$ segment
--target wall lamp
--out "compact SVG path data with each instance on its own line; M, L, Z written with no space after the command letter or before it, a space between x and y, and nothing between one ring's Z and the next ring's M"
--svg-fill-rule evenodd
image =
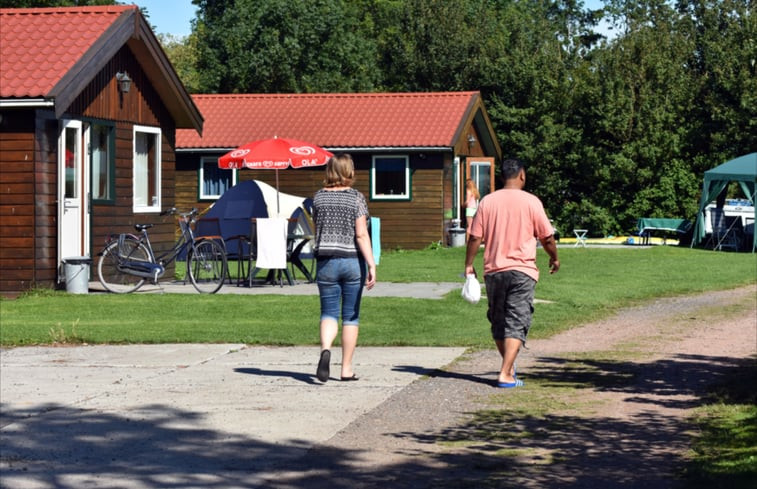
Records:
M473 147L476 142L476 138L471 134L469 134L467 138L467 140L469 147Z
M122 93L129 93L132 81L126 72L117 72L116 77L118 84L119 91Z

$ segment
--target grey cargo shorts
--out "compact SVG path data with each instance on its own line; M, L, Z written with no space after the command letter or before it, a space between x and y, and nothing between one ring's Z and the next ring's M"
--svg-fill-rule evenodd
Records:
M534 294L536 281L524 273L517 271L503 271L484 276L488 301L488 309L487 316L491 326L492 337L496 340L503 340L507 338L514 338L519 339L525 344L532 320Z

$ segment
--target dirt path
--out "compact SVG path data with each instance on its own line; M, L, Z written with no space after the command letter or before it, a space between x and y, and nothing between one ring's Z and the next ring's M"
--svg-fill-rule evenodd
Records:
M757 352L757 285L734 290L659 300L626 310L606 320L582 326L546 340L532 340L519 359L518 368L527 388L503 392L492 387L500 359L494 350L472 353L433 377L417 381L340 432L325 445L312 450L296 464L273 468L270 487L347 488L445 488L528 487L593 488L616 487L675 488L676 475L690 442L686 418L712 384L754 359Z

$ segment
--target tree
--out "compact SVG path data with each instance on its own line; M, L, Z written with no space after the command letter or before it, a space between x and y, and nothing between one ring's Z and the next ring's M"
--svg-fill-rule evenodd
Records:
M594 198L591 189L591 166L587 157L590 147L585 146L583 121L580 116L588 69L582 54L591 44L590 27L596 20L584 14L574 2L514 2L504 5L499 11L499 23L503 38L501 53L491 67L498 83L489 95L487 105L505 155L518 156L529 164L527 188L541 197L550 216L558 219L558 226L565 229L573 225L565 219L566 209L578 202ZM600 204L588 202L587 208L601 209Z
M196 57L197 51L197 36L195 32L188 36L180 37L164 34L158 35L158 38L166 54L174 67L177 74L187 90L191 93L200 93L200 75L196 70L197 61Z
M401 2L377 2L383 10L378 27L378 46L385 87L394 91L434 91L484 89L497 84L492 71L492 63L504 50L504 39L500 32L497 12L491 2L483 0L464 0L448 1L426 0L406 0Z
M689 128L688 115L695 101L690 89L692 80L686 68L687 57L693 47L675 11L662 0L650 1L614 3L615 12L623 11L624 34L611 42L603 43L591 54L592 78L590 84L601 88L593 96L584 120L587 140L593 143L596 158L591 178L594 199L616 220L611 231L630 230L638 217L651 215L668 216L692 216L696 179L687 162L686 142Z
M689 0L677 2L679 10L687 16L694 46L689 54L688 65L698 83L694 86L698 102L691 115L692 129L690 140L691 153L697 161L696 169L701 172L712 167L713 163L722 162L757 149L757 3L752 0Z
M311 92L366 91L375 89L379 78L375 63L375 48L371 41L361 35L358 12L350 2L339 0L321 0L309 2L290 2L286 0L238 0L228 7L222 2L203 0L195 2L199 9L199 16L195 25L197 37L197 71L199 75L199 88L205 92Z

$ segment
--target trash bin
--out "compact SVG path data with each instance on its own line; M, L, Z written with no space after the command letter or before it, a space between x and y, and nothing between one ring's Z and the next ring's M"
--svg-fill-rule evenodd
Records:
M66 287L66 292L74 294L88 294L89 272L89 267L92 262L91 258L87 257L69 257L63 259L65 281Z
M465 234L466 232L464 228L461 227L449 228L450 238L450 247L460 247L465 246Z

